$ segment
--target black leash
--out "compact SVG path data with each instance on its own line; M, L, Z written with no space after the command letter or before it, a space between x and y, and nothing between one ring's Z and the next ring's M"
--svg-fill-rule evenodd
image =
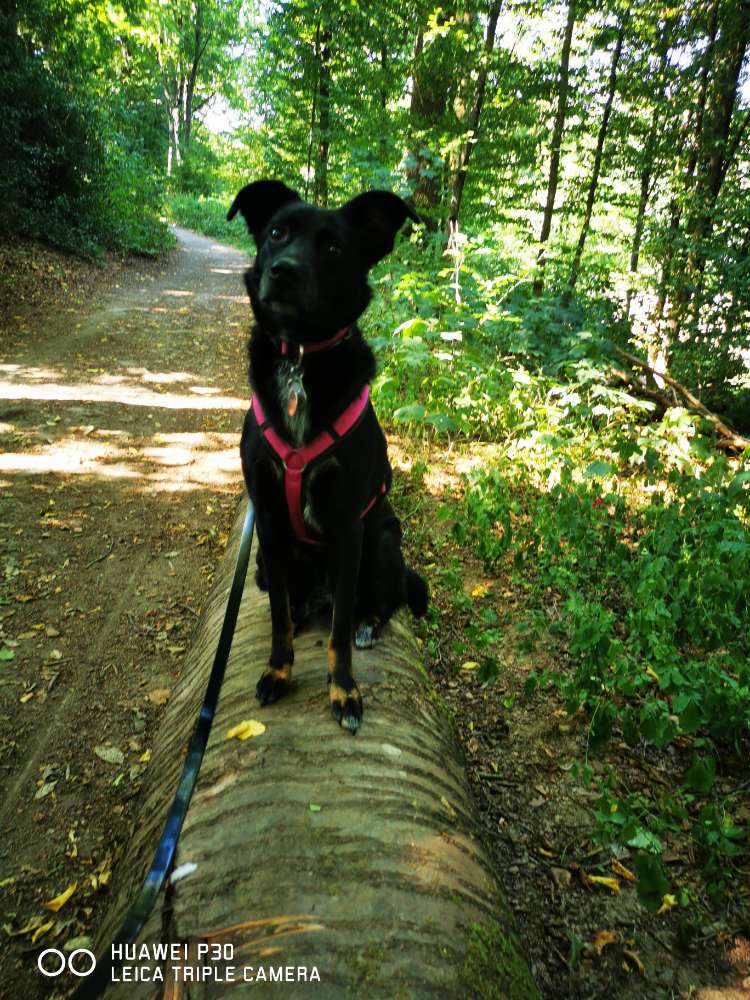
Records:
M111 980L114 971L121 966L123 958L113 959L113 948L134 943L143 928L152 910L173 861L181 830L197 780L213 721L232 643L247 572L254 525L254 510L249 499L247 507L233 579L217 649L200 713L189 746L181 777L147 876L136 899L130 908L118 932L107 949L100 954L93 972L78 987L70 1000L95 1000L105 991Z

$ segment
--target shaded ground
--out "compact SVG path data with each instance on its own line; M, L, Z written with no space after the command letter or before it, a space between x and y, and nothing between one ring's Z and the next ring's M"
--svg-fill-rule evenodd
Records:
M42 294L23 268L15 304L4 281L0 299L5 305L0 356L0 637L3 641L0 663L0 906L4 957L0 996L26 999L50 994L35 967L39 946L61 946L98 926L112 869L129 831L132 803L148 763L151 735L174 684L242 487L237 446L247 397L245 347L247 308L240 277L245 261L243 254L180 230L178 251L160 265L95 267L66 261L58 255L34 257ZM43 906L75 883L73 895L56 913Z

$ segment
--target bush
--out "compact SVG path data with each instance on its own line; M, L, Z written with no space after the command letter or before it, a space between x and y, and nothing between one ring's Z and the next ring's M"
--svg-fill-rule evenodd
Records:
M52 77L39 58L29 57L20 48L6 49L0 52L1 104L4 112L0 119L0 144L5 159L0 178L0 230L40 239L69 250L92 254L106 248L155 254L172 244L171 234L160 218L161 186L138 146L117 129L115 123L82 91L73 91Z

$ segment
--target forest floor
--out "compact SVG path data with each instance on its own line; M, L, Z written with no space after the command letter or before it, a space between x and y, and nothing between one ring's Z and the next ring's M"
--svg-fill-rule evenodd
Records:
M247 263L243 253L181 231L179 250L164 262L109 262L103 268L19 243L0 257L0 512L0 624L6 658L0 662L0 903L3 962L0 996L14 1000L49 996L51 986L36 971L37 951L94 935L107 905L107 883L131 828L134 805L156 726L176 679L242 491L237 446L247 400L246 352L247 306L240 275ZM75 892L56 913L44 906L73 886Z
M247 398L245 342L249 311L239 276L247 260L241 253L180 230L178 250L165 261L89 265L22 243L0 251L0 640L0 788L0 934L4 953L0 998L49 998L52 987L35 972L40 947L88 946L106 909L108 883L129 836L154 731L174 685L242 490L237 448ZM601 997L735 999L750 997L750 945L731 916L704 922L694 934L674 912L656 918L642 910L633 887L620 878L618 896L590 876L612 874L607 858L590 840L592 792L573 777L570 764L585 755L586 720L568 717L552 693L523 698L523 684L532 666L552 665L560 651L544 637L522 654L510 629L498 654L505 669L496 684L483 687L452 647L468 626L467 606L441 585L441 569L457 557L465 599L506 611L523 610L524 592L505 579L489 577L468 549L457 546L437 508L460 503L460 473L486 458L483 447L465 445L446 454L441 444L390 439L399 512L405 518L410 559L429 576L439 614L439 641L428 665L454 716L486 835L540 990L547 1000ZM627 768L633 786L663 780L658 760L635 765L614 747L591 766ZM44 906L74 888L57 910Z

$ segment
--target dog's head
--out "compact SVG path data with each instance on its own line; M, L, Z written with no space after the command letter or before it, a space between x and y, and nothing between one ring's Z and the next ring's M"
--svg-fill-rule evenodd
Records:
M298 194L279 181L263 180L246 185L237 195L226 217L230 220L239 212L243 215L257 248L255 263L246 276L246 282L256 318L263 329L275 334L283 334L304 344L323 339L355 321L366 308L371 295L367 280L368 270L393 248L395 236L408 217L417 222L419 217L403 200L390 192L374 190L360 195L336 210L318 208L301 200Z

